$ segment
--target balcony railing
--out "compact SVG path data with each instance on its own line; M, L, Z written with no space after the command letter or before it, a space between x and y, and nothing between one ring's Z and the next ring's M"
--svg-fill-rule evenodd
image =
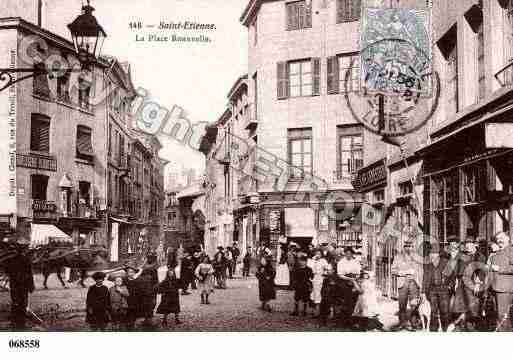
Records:
M513 85L513 61L511 61L504 67L495 74L495 77L502 87Z
M258 124L258 119L256 109L256 105L252 104L248 106L247 111L245 118L244 127L246 130L250 130L255 128Z
M349 160L348 161L348 167L347 171L345 168L340 167L335 171L334 172L334 177L336 181L351 181L354 177L358 170L363 167L363 159L351 159Z
M50 201L37 199L33 199L31 207L33 214L33 218L42 219L49 219L57 217L57 206L54 201Z
M16 163L17 167L22 167L34 169L44 170L56 172L57 170L57 161L55 157L49 155L33 154L24 154L18 153L16 156Z

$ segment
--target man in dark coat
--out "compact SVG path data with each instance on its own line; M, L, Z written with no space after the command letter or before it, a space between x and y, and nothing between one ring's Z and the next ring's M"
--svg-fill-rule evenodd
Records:
M193 269L192 255L188 252L182 260L181 263L181 274L180 278L182 291L182 295L186 295L190 294L188 290L190 284L193 280L195 267Z
M492 257L490 265L491 275L491 288L495 296L498 318L497 331L511 331L512 327L510 313L513 300L513 248L511 245L509 236L503 232L499 232L495 238L499 249L493 257Z
M86 320L93 331L100 330L105 330L110 320L111 306L109 290L103 283L106 275L102 272L95 272L92 277L96 284L88 288L86 302L86 311L87 313Z
M31 260L28 254L28 246L30 242L22 237L17 240L17 255L6 262L5 266L6 272L9 278L11 299L11 321L13 329L18 330L22 330L26 329L27 308L28 304L29 293L32 293L35 289L33 277Z
M232 249L232 274L235 275L236 271L238 257L241 255L240 251L237 245L237 243L234 243Z
M443 331L447 330L450 318L450 305L451 291L455 284L455 271L451 269L448 258L440 255L437 251L432 250L430 254L430 263L425 266L424 270L422 288L422 294L425 299L429 300L432 308L431 317L431 325L436 328L438 325L438 321L436 315L439 315Z

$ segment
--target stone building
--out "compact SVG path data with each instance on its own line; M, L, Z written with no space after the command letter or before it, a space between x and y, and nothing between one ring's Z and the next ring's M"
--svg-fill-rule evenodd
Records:
M253 176L258 178L259 242L275 248L281 235L305 248L310 243L331 242L338 245L359 245L361 238L361 195L355 191L350 179L363 164L364 153L368 150L364 143L364 128L354 119L345 103L345 91L356 91L357 81L352 78L346 81L346 72L352 67L356 74L358 67L357 59L360 1L271 1L251 0L239 20L248 28L249 50L247 90L252 113L249 118L257 125L255 134L259 137Z

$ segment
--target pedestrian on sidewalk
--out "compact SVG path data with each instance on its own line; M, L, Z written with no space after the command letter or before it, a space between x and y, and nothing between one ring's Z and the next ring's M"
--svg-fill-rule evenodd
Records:
M16 255L7 261L4 265L9 281L11 300L11 317L10 317L12 328L17 331L26 329L27 308L29 301L29 294L35 290L31 261L28 252L30 241L21 237L16 239Z
M103 284L105 277L105 273L101 272L96 272L92 275L92 279L96 282L88 290L86 300L86 321L90 326L91 330L96 331L105 331L110 320L111 305L109 291L107 287Z
M337 274L340 279L339 283L342 296L342 303L339 319L342 327L350 327L351 323L351 318L358 298L358 294L355 290L356 284L356 279L360 276L361 270L361 264L355 257L355 250L350 246L346 246L343 251L344 255L339 261L337 265Z
M161 294L161 301L157 309L157 313L163 315L162 320L162 327L167 327L168 323L167 319L169 314L174 314L175 318L175 323L180 324L179 316L180 310L180 294L179 296L180 281L177 277L176 272L176 268L169 267L167 272L166 277L162 282L158 284L157 289L157 293Z
M268 257L263 256L260 260L260 264L256 274L258 280L259 288L259 298L261 302L261 309L271 312L272 310L268 301L276 299L276 292L274 278L275 280L276 273L273 267L271 262Z
M321 292L323 281L326 274L327 274L329 265L325 258L322 257L322 253L320 249L314 251L313 258L307 262L311 268L314 276L312 282L313 286L311 296L311 300L314 306L314 314L319 316L320 304L322 299Z
M109 289L110 300L111 304L111 309L112 325L114 329L121 330L126 328L127 324L128 301L129 293L127 287L124 285L122 276L117 276L114 280L114 286Z
M215 276L217 288L222 289L226 289L226 279L227 263L223 247L219 245L218 251L214 256L213 267L215 272Z
M226 261L226 265L228 272L228 277L229 279L233 279L233 258L232 249L231 247L227 247L225 251L224 250Z
M250 274L251 260L252 260L250 252L248 251L243 258L243 278L248 278Z
M359 278L355 283L355 290L358 295L351 321L352 329L362 331L383 331L384 327L379 318L378 293L373 279L369 271L362 271Z
M237 264L238 258L239 258L241 253L237 245L237 241L236 243L235 241L232 247L232 259L233 257L232 263L232 267L233 267L232 271L232 275L236 275Z
M291 315L297 316L299 313L299 304L303 302L303 309L302 313L305 317L307 313L307 307L310 301L310 297L312 289L312 280L314 276L313 272L311 268L307 266L307 258L306 254L302 253L297 256L298 263L297 267L294 271L293 276L294 279L293 282L295 294L294 293L295 307L294 311Z
M413 242L410 240L406 240L403 245L403 253L398 254L394 259L392 266L392 274L396 275L397 279L399 310L399 323L398 330L404 329L413 330L411 322L410 313L408 310L408 302L415 301L419 298L421 279L421 268L413 253Z
M180 278L182 291L182 295L189 295L188 289L190 285L194 278L194 271L191 253L187 252L182 260L180 265L181 271Z
M206 254L202 260L202 261L195 270L195 274L198 280L198 288L200 292L201 298L201 304L210 304L209 299L209 295L213 292L213 288L212 277L214 273L214 268L210 262L210 258Z

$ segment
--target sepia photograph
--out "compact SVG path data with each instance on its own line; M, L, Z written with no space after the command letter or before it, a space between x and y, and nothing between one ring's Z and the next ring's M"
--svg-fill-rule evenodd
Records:
M513 331L513 0L0 0L0 330L11 349L40 349L39 333L68 333L111 336L152 333L243 332L271 332L334 335L361 333L367 337L422 335L426 337Z

